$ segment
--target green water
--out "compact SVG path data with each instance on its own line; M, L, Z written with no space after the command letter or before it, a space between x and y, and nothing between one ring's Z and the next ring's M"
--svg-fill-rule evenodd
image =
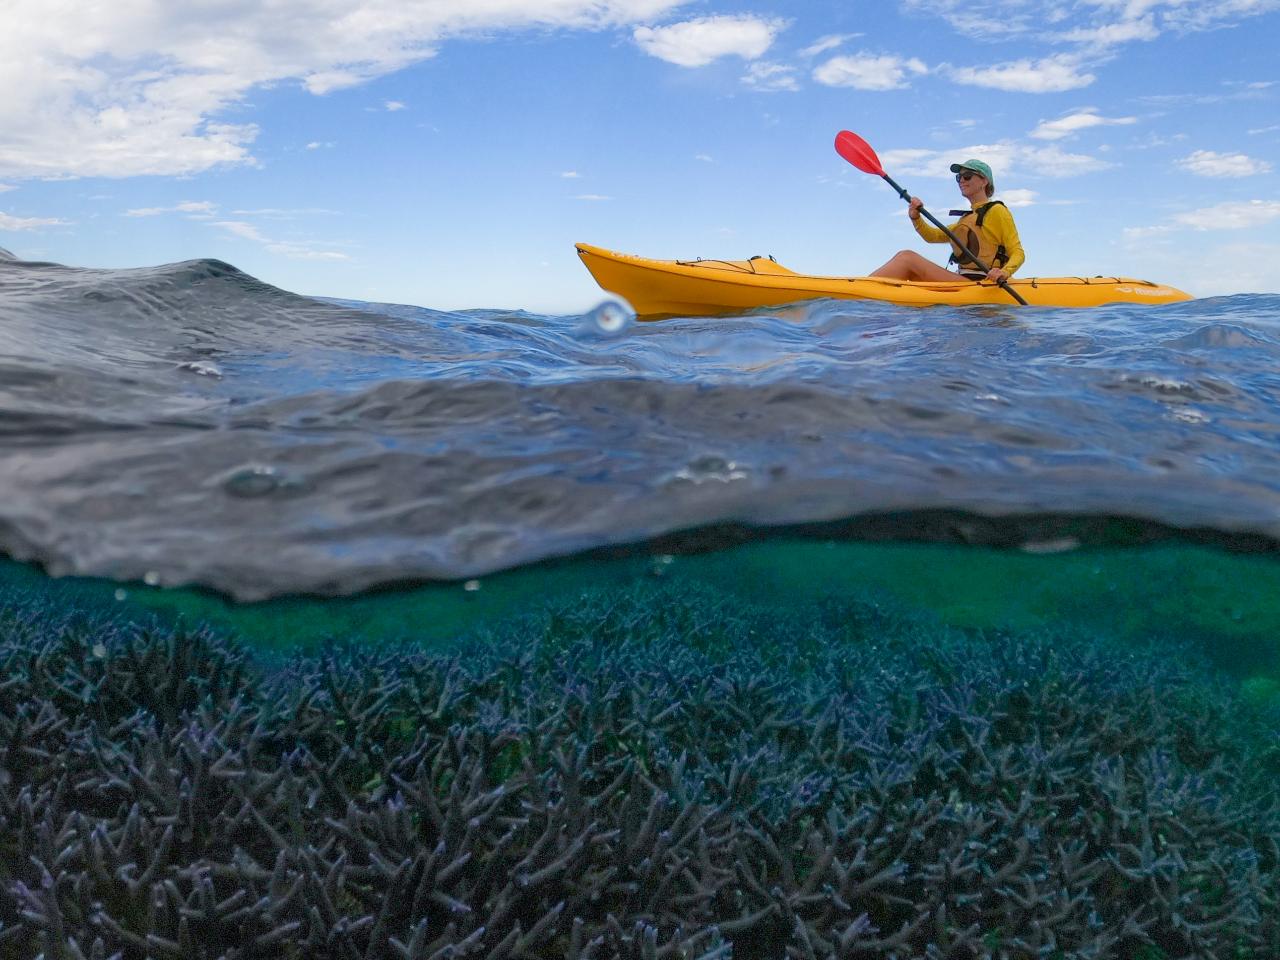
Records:
M236 634L258 649L286 652L338 639L372 644L408 640L443 651L480 628L493 627L584 591L644 589L646 584L686 582L784 612L800 612L816 602L877 602L954 627L1082 634L1121 644L1164 639L1190 640L1214 665L1238 680L1251 698L1269 699L1280 694L1280 560L1181 545L1081 550L1048 555L968 547L904 544L891 545L821 541L765 541L709 554L577 559L545 564L469 581L397 589L344 598L295 597L244 606L199 590L170 590L76 578L52 580L27 565L0 564L0 581L12 588L112 608L120 617L154 616L166 622L202 623Z

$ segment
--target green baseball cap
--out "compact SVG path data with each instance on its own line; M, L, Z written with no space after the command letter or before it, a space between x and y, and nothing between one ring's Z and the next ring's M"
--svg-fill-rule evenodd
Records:
M962 170L970 170L977 173L985 178L990 185L994 187L994 181L991 169L987 164L979 160L971 159L961 163L949 165L952 173L958 173Z

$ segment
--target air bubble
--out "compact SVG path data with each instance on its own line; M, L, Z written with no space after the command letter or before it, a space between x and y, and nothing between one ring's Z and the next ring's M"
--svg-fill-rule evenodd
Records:
M1076 537L1063 537L1056 539L1029 541L1021 545L1021 551L1032 554L1054 554L1067 552L1075 550L1081 546L1081 542Z
M236 468L214 478L213 482L221 486L227 494L238 498L247 499L263 497L275 494L294 496L306 493L311 489L307 479L293 476L270 465L251 464Z
M206 361L188 361L179 365L177 369L195 374L199 376L221 379L223 376L221 369L214 363Z
M681 481L701 484L709 481L726 483L748 477L748 469L736 462L717 455L702 455L694 459L685 467L672 474L668 481Z
M226 476L222 484L228 494L242 498L251 498L265 496L276 490L279 485L278 473L274 467L256 465L239 469Z

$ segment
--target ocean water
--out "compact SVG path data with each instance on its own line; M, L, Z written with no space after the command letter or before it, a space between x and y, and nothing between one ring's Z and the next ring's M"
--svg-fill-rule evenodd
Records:
M1240 295L1155 307L925 309L825 300L735 317L637 322L617 303L573 317L314 299L274 288L216 260L116 271L27 262L0 254L0 564L0 833L0 956L373 956L1065 958L1280 958L1280 455L1280 296Z
M53 572L206 587L245 601L292 594L341 595L403 581L468 579L539 560L649 541L686 548L756 537L768 529L895 540L941 540L1034 550L1169 537L1268 551L1279 538L1280 297L1242 295L1158 307L1120 306L1100 310L906 309L829 300L745 317L630 323L609 310L572 317L319 301L272 288L220 262L197 261L141 270L92 270L0 260L0 405L4 447L0 550Z

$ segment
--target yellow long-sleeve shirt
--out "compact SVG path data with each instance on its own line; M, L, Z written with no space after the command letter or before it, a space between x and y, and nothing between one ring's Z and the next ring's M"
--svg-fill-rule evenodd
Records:
M991 208L985 216L982 229L989 235L996 244L1003 245L1009 256L1004 268L1010 276L1025 262L1025 254L1011 213L1005 205L1001 204ZM931 243L951 243L943 232L930 224L922 216L913 222L914 228L922 238ZM972 205L975 209L987 200ZM949 228L954 230L956 223L951 223Z

